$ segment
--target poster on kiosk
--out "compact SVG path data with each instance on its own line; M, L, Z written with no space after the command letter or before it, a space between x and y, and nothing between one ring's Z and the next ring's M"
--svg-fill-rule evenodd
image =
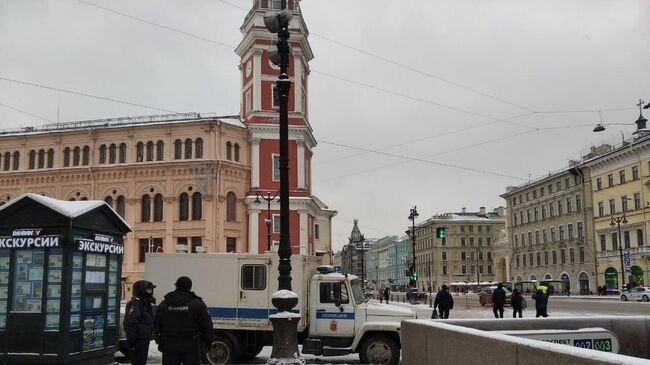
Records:
M118 341L118 330L121 289L120 281L125 234L131 231L130 226L104 201L62 201L29 193L15 198L0 208L0 364L112 364Z

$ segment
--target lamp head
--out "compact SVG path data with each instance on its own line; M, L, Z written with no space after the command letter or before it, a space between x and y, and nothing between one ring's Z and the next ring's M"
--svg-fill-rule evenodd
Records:
M264 18L264 22L266 27L269 31L270 32L276 34L279 30L278 16L279 12L272 10L270 10L265 13Z
M600 123L599 122L593 130L593 132L601 132L606 130L606 128Z
M255 200L254 201L255 204L261 204L261 200L259 199L259 195L257 195Z
M616 222L615 224L613 217L610 223L610 227L611 225L612 227L616 225Z

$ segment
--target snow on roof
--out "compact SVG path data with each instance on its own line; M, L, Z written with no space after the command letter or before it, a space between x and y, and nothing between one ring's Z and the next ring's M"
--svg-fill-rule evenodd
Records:
M29 198L61 214L70 218L74 218L84 214L103 205L107 205L106 202L99 200L75 201L65 201L56 199L33 193L25 193L13 199L6 204L0 207L0 211L26 198ZM123 223L123 224L131 229L131 227L122 217L117 214L115 214Z

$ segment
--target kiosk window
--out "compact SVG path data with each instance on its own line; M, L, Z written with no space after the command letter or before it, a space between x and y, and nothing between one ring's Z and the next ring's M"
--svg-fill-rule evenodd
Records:
M6 317L8 297L9 276L10 264L10 251L6 250L0 252L0 329L4 329L6 326Z
M117 255L110 255L109 262L109 276L108 297L108 301L107 305L108 309L107 317L106 321L108 325L115 325L116 323L118 303L119 301L117 293L118 293L118 270L119 260Z
M70 293L71 300L70 329L78 329L80 326L81 295L83 260L82 253L76 252L73 255L72 274L71 295Z
M21 312L38 313L42 312L43 282L43 274L45 253L43 249L32 250L16 251L15 270L13 290L12 306L12 310L16 312Z
M53 249L49 251L48 262L47 287L46 316L46 329L51 330L58 330L60 321L60 311L61 291L63 260L62 249ZM75 306L79 307L79 301L71 300L72 309L74 310Z
M338 298L340 298L340 303L345 304L349 303L348 295L347 290L347 286L343 285L339 282L333 282L329 283L320 283L320 303L336 303Z
M86 286L85 288L90 290L95 289L102 289L106 287L106 255L100 254L87 254L86 260L86 264L85 281Z
M242 289L249 290L262 290L266 288L266 267L262 265L243 265L241 269L241 285Z

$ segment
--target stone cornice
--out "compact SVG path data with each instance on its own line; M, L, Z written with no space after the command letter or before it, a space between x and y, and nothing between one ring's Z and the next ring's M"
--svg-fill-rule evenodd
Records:
M620 148L602 156L598 157L591 161L585 163L584 166L589 168L591 171L592 178L610 171L650 157L650 138L644 138L644 139L622 148Z
M258 138L275 140L279 139L279 135L278 131L279 127L277 124L249 124L248 128L249 128L251 138ZM305 126L295 126L289 125L289 140L303 141L309 150L315 147L317 143L309 127Z

